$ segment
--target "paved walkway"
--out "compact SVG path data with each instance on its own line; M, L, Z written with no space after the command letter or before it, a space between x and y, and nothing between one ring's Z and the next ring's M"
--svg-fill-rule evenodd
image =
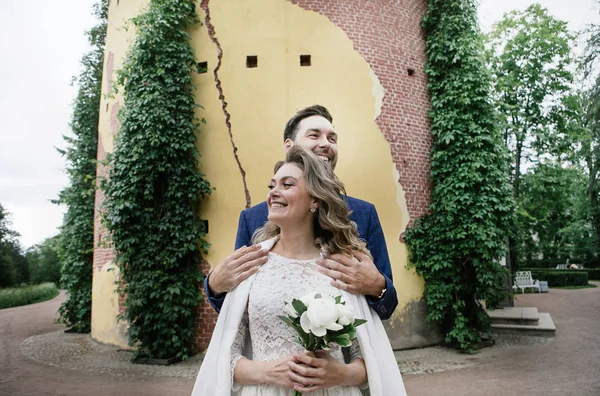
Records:
M517 306L536 306L540 312L550 312L558 329L555 338L512 336L497 336L497 344L474 355L461 354L439 347L397 352L397 356L409 395L413 396L446 395L581 395L600 396L600 287L592 289L572 290L553 289L547 294L518 295ZM200 362L197 357L176 365L166 367L129 364L131 353L96 343L88 335L64 334L64 326L53 324L57 310L64 298L62 294L53 300L29 306L0 310L0 396L44 395L63 396L117 396L190 395Z

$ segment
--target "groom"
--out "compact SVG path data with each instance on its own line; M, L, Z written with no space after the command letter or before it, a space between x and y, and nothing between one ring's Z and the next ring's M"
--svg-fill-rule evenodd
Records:
M398 304L397 294L392 281L392 273L384 236L375 207L371 203L347 196L346 201L351 212L350 219L357 224L360 237L365 240L373 260L366 255L357 252L352 259L341 255L332 255L325 260L319 260L319 271L332 278L331 286L359 295L365 295L370 307L384 320L389 318ZM265 201L241 212L240 216L234 253L223 260L209 275L205 281L205 289L210 302L215 310L220 311L226 294L244 280L256 272L261 264L266 262L268 251L261 251L258 245L250 246L250 240L255 230L267 223L268 209ZM326 107L314 105L301 110L288 121L285 127L283 139L285 153L294 145L300 145L311 150L335 169L338 152L338 134L332 125L332 118Z

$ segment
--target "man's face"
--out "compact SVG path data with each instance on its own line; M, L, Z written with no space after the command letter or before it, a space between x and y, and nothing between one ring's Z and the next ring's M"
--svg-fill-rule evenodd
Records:
M337 162L338 148L337 142L338 136L333 126L328 120L321 116L312 116L304 119L299 123L297 133L294 141L287 139L284 143L284 149L286 153L292 145L300 145L312 151L323 160L331 164L333 170Z

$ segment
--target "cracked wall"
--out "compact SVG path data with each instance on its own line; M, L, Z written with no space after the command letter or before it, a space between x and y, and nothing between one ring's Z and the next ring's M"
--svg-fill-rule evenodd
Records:
M217 188L203 211L210 224L209 242L213 245L206 259L214 266L232 252L239 212L244 209L240 176L235 164L238 159L245 171L245 182L253 205L264 200L274 163L284 157L282 133L287 119L299 109L315 103L323 104L331 111L339 136L340 158L336 172L345 184L350 195L372 202L376 205L388 245L395 283L399 296L399 306L392 319L385 324L396 348L419 346L432 342L435 337L407 334L413 332L423 332L423 309L413 309L422 305L423 279L405 268L408 258L406 247L399 239L410 219L404 187L398 182L406 173L392 156L400 136L388 139L387 126L378 121L389 100L390 91L384 87L375 71L343 29L332 22L328 17L283 0L204 0L200 10L203 19L209 11L210 24L195 30L193 40L199 61L207 61L209 73L197 76L198 101L207 108L197 113L208 119L198 140L203 154L202 166L208 178ZM219 92L215 92L215 78L210 72L217 66L219 53L221 62L218 73ZM311 66L300 67L299 55L311 55ZM247 68L246 56L258 56L257 67ZM221 100L227 103L230 125L225 125ZM233 155L231 144L227 142L229 131L235 140L237 159ZM418 121L420 125L427 124L425 107ZM313 3L321 5L341 2L321 1ZM428 183L426 178L418 181L423 185ZM411 103L411 97L400 98ZM212 41L207 29L212 29Z
M323 104L331 111L339 136L340 158L336 172L346 185L348 194L375 203L384 230L400 305L386 326L394 348L420 347L436 340L434 335L424 326L423 279L405 268L409 255L400 237L406 226L423 212L427 202L427 168L428 139L427 108L423 104L426 80L422 76L411 80L394 72L394 79L384 72L386 66L405 67L404 60L398 60L391 53L376 61L371 60L377 39L366 27L359 32L351 32L341 21L350 25L374 23L353 10L349 15L345 5L357 2L327 1L305 1L268 0L203 0L197 4L198 15L205 22L209 11L209 23L189 29L198 62L207 62L207 73L194 74L197 102L203 106L196 114L207 122L201 125L197 143L201 153L200 170L216 189L202 206L202 216L209 221L208 240L212 245L200 267L207 272L233 251L239 213L250 203L254 205L264 200L274 163L284 157L282 133L286 120L299 109L315 103ZM123 97L107 95L114 78L112 71L120 68L134 33L132 26L125 30L126 21L138 13L150 0L133 0L110 5L100 122L99 159L112 150L114 134L119 128L114 116ZM115 256L109 246L99 245L94 253L94 293L96 312L92 319L92 336L99 341L114 344L125 342L114 311L114 287L107 279L112 272L102 272ZM202 351L208 344L217 315L205 301L198 309L196 349ZM401 25L397 40L410 49L415 42L420 51L418 18L414 17L413 26ZM424 0L410 0L410 10L394 5L394 12L410 15L421 12ZM388 18L391 12L377 13L370 8L379 1L356 6L370 13L369 18ZM95 236L97 244L107 237L97 218ZM258 56L258 67L246 68L247 55ZM311 66L300 67L299 55L311 55ZM411 56L408 62L420 72L423 66L418 58ZM406 123L401 125L393 117L406 117L403 105L407 108ZM107 170L99 164L98 175L105 175ZM97 208L102 202L100 190L97 194ZM390 42L390 52L400 44Z

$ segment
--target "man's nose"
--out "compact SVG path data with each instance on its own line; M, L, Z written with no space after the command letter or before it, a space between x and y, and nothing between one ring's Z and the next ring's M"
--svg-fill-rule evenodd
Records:
M323 136L319 141L319 146L324 148L328 148L331 144L327 136Z

